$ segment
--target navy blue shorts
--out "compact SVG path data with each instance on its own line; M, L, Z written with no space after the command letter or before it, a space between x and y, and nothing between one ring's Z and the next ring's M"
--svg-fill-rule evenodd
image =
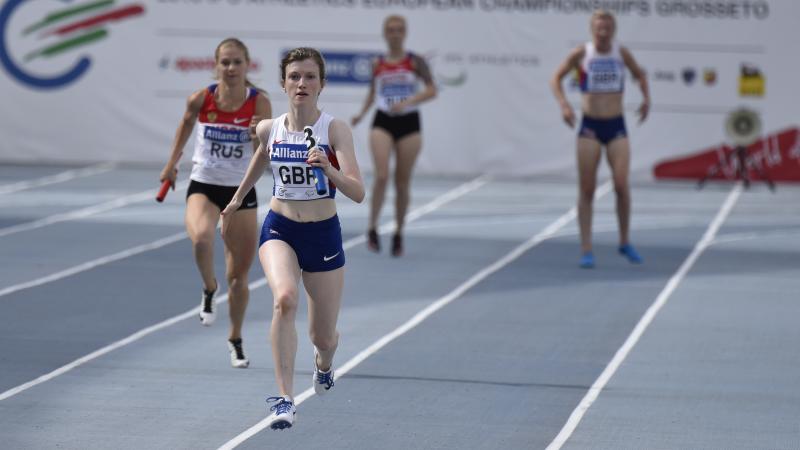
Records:
M295 222L270 210L264 221L260 236L259 247L269 240L280 240L285 242L295 251L300 268L307 272L319 272L335 270L345 265L345 260L340 223L337 215L325 220L317 222Z
M595 119L587 116L583 116L579 130L578 136L599 141L601 144L606 145L615 139L627 137L627 133L623 115L610 119Z

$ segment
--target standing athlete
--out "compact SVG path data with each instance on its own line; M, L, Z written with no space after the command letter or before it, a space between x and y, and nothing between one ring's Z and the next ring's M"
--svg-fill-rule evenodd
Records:
M612 173L616 199L616 208L619 226L619 244L618 251L632 263L643 263L642 258L629 241L629 230L631 198L628 180L630 161L630 146L624 119L623 92L626 66L638 83L644 99L638 110L640 123L645 120L648 114L650 102L648 85L645 74L636 62L629 50L614 40L615 22L614 16L606 11L598 10L591 16L590 25L593 40L572 50L557 70L550 83L553 92L561 108L563 120L572 128L575 124L575 115L564 94L561 81L570 71L577 70L582 94L582 116L577 139L577 164L579 177L578 215L582 251L579 265L583 268L591 268L595 265L591 234L592 212L597 172L603 146Z

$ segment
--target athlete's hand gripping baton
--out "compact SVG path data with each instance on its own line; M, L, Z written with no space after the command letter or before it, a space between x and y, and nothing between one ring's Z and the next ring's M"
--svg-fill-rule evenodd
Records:
M325 195L327 192L327 181L322 168L314 166L313 169L316 180L316 192L320 195ZM304 127L306 150L310 150L317 145L316 139L313 136L313 129L309 126Z
M173 186L173 182L168 179L168 178L163 181L161 186L157 194L156 199L157 202L163 202L168 192L169 188Z

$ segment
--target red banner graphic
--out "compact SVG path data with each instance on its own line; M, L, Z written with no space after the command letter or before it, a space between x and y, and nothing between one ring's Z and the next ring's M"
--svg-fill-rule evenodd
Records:
M749 179L753 181L765 181L765 177L773 181L800 182L800 128L791 128L767 136L746 148L745 165ZM654 176L658 179L689 179L700 180L706 177L711 180L735 180L739 176L740 160L736 154L736 149L724 144L703 150L693 155L660 162L654 166Z

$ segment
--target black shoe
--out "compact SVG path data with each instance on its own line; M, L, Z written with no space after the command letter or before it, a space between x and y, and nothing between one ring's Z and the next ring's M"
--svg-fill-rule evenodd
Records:
M368 249L374 252L380 252L380 243L378 234L375 229L370 229L367 233L367 245Z
M403 242L401 234L395 234L392 239L392 249L391 253L393 257L399 257L403 255Z

